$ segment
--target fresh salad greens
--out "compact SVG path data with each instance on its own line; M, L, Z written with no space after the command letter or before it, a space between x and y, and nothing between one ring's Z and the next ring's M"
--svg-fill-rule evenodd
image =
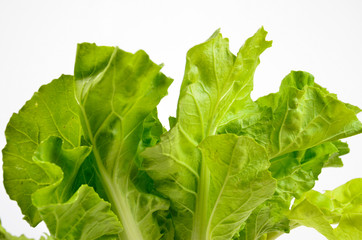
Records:
M4 185L11 199L17 201L27 221L32 227L44 220L51 235L48 239L86 240L99 239L144 240L271 240L301 225L314 228L330 240L362 240L362 179L355 179L333 190L322 194L312 189L323 167L339 167L343 165L340 156L349 152L348 145L339 140L362 132L362 124L355 115L361 111L358 107L339 101L336 96L314 82L313 76L307 72L293 71L283 79L279 91L253 101L250 95L253 88L253 78L261 53L271 46L271 41L265 41L266 31L261 27L240 49L236 56L229 51L228 40L217 31L205 42L190 49L187 55L185 74L181 87L176 117L170 117L170 130L166 130L157 118L157 105L166 94L172 80L160 72L161 66L152 62L143 50L132 54L115 47L101 47L88 43L78 44L74 76L64 75L41 87L19 112L12 116L5 131L7 144L3 150ZM24 239L13 237L0 228L3 239ZM335 229L332 224L339 224Z

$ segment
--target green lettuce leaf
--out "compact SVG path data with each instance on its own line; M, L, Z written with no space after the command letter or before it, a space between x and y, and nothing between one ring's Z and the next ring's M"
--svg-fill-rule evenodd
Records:
M303 197L295 202L289 215L290 219L300 225L314 228L328 239L331 240L342 240L362 239L362 178L354 179L339 187L331 191L327 191L324 194L314 191L307 192ZM337 228L333 228L331 224L338 224Z
M300 198L303 193L312 189L323 167L337 166L341 166L340 156L348 152L348 146L337 140L360 133L362 130L362 125L356 116L356 109L338 100L335 95L329 93L314 82L313 76L304 72L292 72L282 82L279 93L269 95L258 100L258 104L266 106L268 104L272 108L273 116L271 123L271 127L269 151L271 164L270 170L278 183L276 192L273 198L279 200L272 202L285 210L279 212L285 215L289 213L289 206L293 198ZM270 101L266 101L267 98L275 98Z
M335 142L331 142L338 150L338 151L330 156L327 162L324 163L324 167L342 167L343 165L342 159L339 157L349 153L350 150L347 143L346 142L338 141L333 141Z
M53 183L55 176L47 173L49 169L45 169L37 163L32 160L35 151L41 142L52 136L61 137L64 141L64 148L71 148L80 146L82 131L79 118L77 105L74 96L73 77L64 75L49 84L42 86L17 114L13 114L8 124L5 132L7 143L3 151L4 186L11 199L16 200L30 225L35 226L42 220L36 207L32 204L31 195L37 190Z
M286 215L288 211L285 208L283 199L278 198L273 195L273 199L267 201L256 208L252 213L247 220L245 224L237 236L235 236L235 239L242 240L262 240L266 239L269 233L279 232L282 233L289 233L290 229L290 222Z
M338 152L338 150L333 143L328 142L305 150L297 151L290 153L271 159L271 165L269 169L272 173L273 177L278 180L278 189L296 198L300 198L303 193L308 191L313 188L316 180L317 180L320 173L326 162Z
M102 185L108 200L111 204L113 210L124 227L120 237L125 240L130 239L158 239L162 237L155 215L159 211L167 210L169 206L167 201L157 196L140 191L133 183L133 179L137 176L138 168L136 163L139 146L142 140L142 133L144 125L144 121L155 108L163 96L167 95L167 89L172 81L160 72L161 66L154 64L145 52L139 51L135 54L124 52L118 48L104 47L98 47L93 44L80 44L78 48L75 67L76 98L80 108L81 117L85 140L92 146L96 168Z
M198 146L208 136L215 135L219 126L234 115L242 116L244 114L235 107L244 104L253 104L250 97L253 75L256 68L259 63L259 56L266 48L270 47L271 42L265 41L266 32L261 28L254 36L247 40L236 57L229 51L228 40L224 38L217 32L208 40L204 43L196 46L188 52L184 79L181 88L176 119L172 121L173 128L161 137L161 142L154 147L146 149L143 154L144 160L144 168L154 181L157 190L171 200L171 213L175 228L175 239L221 239L223 232L227 231L229 235L235 233L243 223L243 220L230 216L234 222L222 231L218 230L211 235L209 231L216 220L209 217L209 208L216 207L209 201L213 194L209 192L212 180L211 170ZM239 208L240 201L235 200L235 204L230 204L229 214ZM274 190L268 190L263 196L259 196L258 203L263 197L266 201ZM242 215L247 216L257 205L251 205ZM220 176L216 176L222 181L228 181ZM273 185L270 177L268 186ZM246 180L245 185L252 184ZM268 182L266 174L264 181Z
M287 216L292 199L301 197L304 193L312 189L323 167L339 167L343 165L339 156L349 153L348 145L338 140L362 132L362 124L355 115L360 111L357 107L339 101L335 95L330 93L325 89L314 83L314 78L310 73L293 71L283 79L279 92L262 97L257 100L258 108L254 108L254 112L248 108L246 118L231 121L219 129L219 133L233 133L252 137L267 149L271 165L269 169L277 182L277 186L274 196L253 213L248 221L255 224L247 224L240 236L250 236L253 232L259 234L255 239L262 237L267 232L280 231L281 225L285 232L289 231ZM275 222L271 219L280 219Z
M93 44L80 44L78 48L75 69L75 77L63 76L44 86L33 97L18 113L13 115L6 130L7 144L3 151L4 159L4 181L7 191L13 200L17 200L28 222L34 226L44 219L52 236L58 239L162 239L170 239L172 228L165 228L162 224L169 226L171 221L167 210L169 206L168 201L151 193L153 189L152 181L144 172L137 171L143 159L138 155L144 148L156 144L164 130L157 117L156 107L161 98L167 94L167 89L172 80L160 73L161 66L154 64L142 50L133 55L117 48L99 47ZM147 188L138 183L147 181Z
M271 107L273 114L273 118L272 122L268 148L271 159L294 151L305 150L326 142L348 137L362 132L362 124L356 116L356 107L344 103L338 100L334 94L330 94L327 90L314 83L314 78L311 74L300 71L293 71L283 79L278 93L269 95L261 98L257 101L260 106Z
M292 224L287 217L290 205L293 198L299 198L313 187L325 163L329 161L331 157L333 158L338 151L334 144L328 142L306 150L294 152L272 159L271 165L269 169L274 177L277 181L277 187L273 197L258 207L248 219L244 229L240 233L240 239L263 239L268 233L279 232L283 232L287 233L291 230L289 224Z
M160 72L162 66L152 62L143 50L132 54L115 47L101 47L88 43L78 44L74 76L63 76L40 88L18 113L12 115L5 132L7 144L3 150L4 185L10 198L17 201L27 221L32 227L44 220L50 231L49 239L60 239L183 240L271 240L301 225L314 228L331 240L362 239L361 179L356 179L334 190L322 194L311 190L324 167L343 167L341 156L349 152L348 145L340 140L362 132L362 124L356 116L362 109L342 101L314 82L313 75L302 71L293 71L283 79L279 91L260 98L255 101L250 96L253 86L253 77L261 55L272 43L265 40L267 33L262 27L242 46L236 56L229 51L228 40L217 31L206 41L190 49L187 54L185 74L181 87L176 116L169 118L170 131L165 130L157 116L157 105L166 94L172 80ZM19 239L10 235L0 226L0 238ZM339 224L334 229L331 224Z
M64 149L62 139L54 137L50 138L42 142L35 153L34 160L46 169L52 169L48 173L56 177L53 184L42 188L36 191L32 196L33 203L38 209L49 230L56 239L97 239L101 237L112 236L116 236L122 230L119 222L116 216L110 209L110 204L103 201L93 189L86 185L78 186L74 184L80 166L91 151L91 148L84 146L72 149Z
M205 239L231 239L239 230L241 223L245 222L253 210L267 199L274 193L275 185L275 181L268 170L270 164L265 149L249 137L238 137L233 134L226 134L224 135L210 136L203 141L200 146L205 161L210 171L210 177L209 198L206 202L207 206L206 225L207 230Z

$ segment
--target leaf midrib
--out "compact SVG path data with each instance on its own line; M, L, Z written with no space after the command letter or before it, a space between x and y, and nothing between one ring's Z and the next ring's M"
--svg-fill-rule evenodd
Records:
M131 212L131 209L126 198L127 194L123 193L119 187L119 184L117 183L117 179L113 179L107 171L103 164L102 159L97 147L90 125L90 123L85 110L79 99L77 99L77 102L80 107L84 120L86 126L89 139L93 147L93 152L99 172L99 177L104 188L107 196L111 204L113 212L114 212L124 228L122 232L121 231L122 240L142 240L143 238L139 228ZM115 57L117 49L115 49L110 59L108 64L105 69L109 68L110 64Z

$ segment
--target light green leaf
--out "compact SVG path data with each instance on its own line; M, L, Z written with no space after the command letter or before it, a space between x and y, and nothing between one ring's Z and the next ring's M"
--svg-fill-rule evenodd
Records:
M339 101L336 96L315 83L312 74L294 70L283 80L279 91L253 101L250 96L253 86L253 77L261 53L272 44L264 39L267 33L261 27L240 49L236 56L229 51L228 40L217 31L205 42L189 50L175 118L169 117L170 131L166 131L157 117L157 105L166 94L172 80L160 72L162 66L152 62L143 50L134 54L123 51L116 47L101 47L86 43L78 45L74 76L63 76L40 88L18 113L12 116L6 130L7 146L3 149L4 163L4 183L10 198L17 201L28 222L33 226L44 220L52 235L48 239L188 240L271 240L301 225L313 227L331 240L362 239L362 179L357 179L324 194L310 190L324 167L339 167L343 165L340 157L349 152L348 145L339 140L362 132L362 124L355 115L362 111L358 107ZM19 239L6 233L0 224L0 238ZM294 206L290 210L290 203L295 198ZM335 229L330 224L339 224Z
M253 87L253 78L255 70L260 61L259 56L265 49L271 46L271 41L264 41L267 33L262 27L253 37L249 38L241 48L235 57L229 50L228 39L222 37L221 33L215 34L207 41L190 49L187 55L187 59L184 79L181 88L177 113L177 121L191 129L196 133L199 133L195 141L200 141L203 137L217 133L217 129L231 118L239 118L243 115L247 104L251 104L250 94Z
M327 191L324 195L315 191L311 191L307 193L299 200L295 202L289 215L289 218L293 221L301 225L314 228L330 240L344 240L361 239L362 235L362 179L354 179L331 191ZM333 228L330 224L338 224L337 228Z
M30 225L35 226L41 221L38 211L33 205L31 199L31 194L37 190L52 183L54 176L46 174L48 170L44 169L32 160L33 155L39 144L50 136L56 136L61 137L64 141L64 148L70 148L79 146L82 132L79 119L77 112L78 110L74 96L73 77L64 75L58 79L54 80L49 84L42 86L17 114L13 114L7 127L5 132L7 144L3 150L4 185L11 199L16 200Z
M339 156L346 154L348 150L348 146L337 140L358 133L362 131L362 124L357 120L356 113L360 110L351 105L340 102L334 94L330 94L327 90L314 83L314 79L312 75L305 72L291 72L282 82L279 93L268 95L257 100L259 107L254 109L248 107L248 113L244 119L237 119L230 122L219 131L224 132L229 132L253 137L257 141L268 149L271 165L269 169L278 183L274 197L266 202L263 213L273 212L279 216L272 215L276 219L284 219L283 215L287 213L291 200L295 197L299 198L303 193L312 189L323 167L343 165ZM273 225L279 225L273 221L267 225L259 225L266 229L273 230ZM254 212L249 221L253 222L259 217L258 212ZM260 232L262 229L252 229L249 224L249 232ZM280 209L274 212L273 208Z
M270 143L268 148L271 159L295 151L304 150L329 141L333 141L351 136L362 132L362 124L356 116L356 112L353 107L338 100L334 94L330 94L324 89L314 83L314 79L312 75L308 73L299 71L300 72L292 72L287 76L283 80L278 93L269 95L261 98L257 101L260 106L267 106L272 108L273 114L273 121L270 136Z
M266 239L267 235L271 233L278 232L289 232L289 219L285 216L287 212L285 208L281 207L284 203L278 203L278 198L274 198L271 200L269 200L259 206L252 213L247 220L245 225L239 233L239 235L234 239L241 240L259 240Z
M168 117L170 129L174 127L176 125L177 121L178 120L174 117L170 116L169 119Z
M238 137L232 134L212 136L205 139L200 145L201 150L205 161L210 172L210 177L209 198L207 202L206 231L206 235L205 239L231 239L239 230L241 225L249 216L255 208L273 195L275 187L275 180L271 176L268 168L270 164L265 149L250 138L246 137Z
M71 149L65 149L62 138L56 137L50 137L40 144L34 154L33 161L49 171L45 172L52 176L54 181L50 185L37 190L37 193L33 193L33 199L39 199L35 202L44 200L47 204L63 202L69 199L79 187L74 185L78 174L78 172L85 159L91 152L91 148L84 146Z
M38 199L40 196L37 191L34 195L34 203L38 208L51 233L55 238L60 240L65 239L73 240L104 239L119 239L118 235L122 229L120 224L115 214L111 210L111 205L100 198L96 192L93 189L86 185L82 185L78 190L68 201L57 204L48 204L45 198L46 194L42 194L43 199Z
M266 32L261 28L253 37L249 38L236 57L229 51L228 40L224 38L217 32L207 41L190 49L187 55L185 74L181 89L177 112L176 124L173 120L173 128L161 137L161 142L153 148L147 148L143 154L144 159L144 168L154 181L156 189L171 200L171 212L175 227L175 239L205 240L207 221L207 217L210 183L210 171L203 159L200 151L197 147L201 141L210 135L214 135L221 124L238 114L241 116L236 106L243 103L251 103L250 94L254 72L259 62L259 55L272 43L265 41ZM231 233L236 229L229 229Z
M270 133L272 126L272 122L273 118L272 111L270 107L261 107L252 101L248 101L247 103L238 105L242 110L240 114L235 116L226 121L219 126L217 133L220 134L229 133L233 133L240 136L250 136L263 146L267 146L270 145Z
M96 167L99 172L99 177L107 198L112 205L113 210L123 225L124 230L121 234L121 239L158 239L162 237L156 218L157 212L167 210L169 206L167 201L157 196L138 190L132 181L138 176L137 156L142 139L142 134L146 118L155 108L163 96L167 95L167 89L172 80L160 73L161 66L154 64L145 52L139 51L135 54L124 52L118 48L104 47L98 47L93 44L79 44L75 67L76 95L80 107L82 123L86 141L92 146Z
M8 144L3 151L5 182L9 195L18 201L31 224L35 225L44 219L53 234L60 238L76 239L82 237L86 239L107 238L121 231L120 224L110 220L113 213L109 211L109 205L99 197L111 202L113 211L122 223L125 230L122 234L121 239L159 239L170 235L162 225L162 231L157 223L171 224L166 212L169 206L168 201L152 194L153 188L151 179L145 174L139 174L138 168L143 160L137 156L145 147L154 145L164 130L157 118L156 105L165 94L172 80L159 73L161 67L153 63L143 51L133 54L127 53L117 48L98 47L93 44L80 44L78 50L75 71L75 84L73 77L64 76L41 88L19 113L13 116L7 129ZM80 229L69 229L69 225L63 223L76 221L77 217L62 213L66 206L76 208L84 202L97 204L100 216L104 216L103 224L109 224L105 227L99 224L99 228L91 227L83 221L79 222ZM148 189L138 189L134 184L136 177L147 183ZM83 219L91 218L96 215L88 207ZM59 224L64 224L62 231L57 232ZM53 218L57 214L62 214L62 219ZM34 204L30 201L33 194ZM38 147L38 152L33 156Z
M85 185L79 188L74 183L78 175L79 169L84 160L89 154L91 149L85 146L72 149L64 149L62 139L55 137L51 137L40 144L34 155L34 161L44 168L49 170L48 174L54 176L54 182L48 186L42 188L33 193L32 197L33 203L37 208L42 218L46 223L51 234L57 239L98 239L102 237L104 240L108 236L117 235L122 229L118 219L110 209L110 204L102 200L93 189Z
M313 188L316 181L323 167L325 167L326 163L331 161L335 156L344 154L345 148L337 149L336 142L328 142L306 150L297 151L280 156L271 160L271 165L269 169L274 177L277 181L277 187L274 196L263 204L257 209L253 213L249 218L246 226L240 234L242 239L258 239L263 236L270 238L277 232L279 234L289 232L289 221L287 217L289 210L290 203L294 197L299 198L306 192ZM291 223L291 229L294 223Z
M288 217L290 203L294 197L299 198L306 192L313 188L316 181L323 167L334 157L345 154L347 145L340 142L328 142L306 150L289 153L271 160L271 165L269 169L274 177L277 181L277 187L274 196L254 210L252 214L248 219L245 227L240 233L240 240L245 239L263 239L264 236L267 239L274 239L279 235L283 233L288 233L293 226L294 222L289 223Z
M340 141L335 141L331 143L338 149L338 152L335 153L330 156L327 162L325 162L324 167L342 167L343 165L343 163L340 157L341 156L346 154L350 151L347 143Z
M328 162L331 156L337 154L338 150L333 143L328 142L309 149L290 153L271 159L271 165L269 169L272 173L273 177L278 180L278 189L294 197L299 198L303 193L308 191L313 188L316 180L317 180L320 173L326 162Z
M284 202L284 211L279 211L284 214L288 211L287 207L290 203L293 197L299 198L303 193L312 189L323 167L334 166L342 166L339 156L346 154L348 151L348 146L336 140L360 133L362 130L362 125L356 116L356 111L351 105L340 102L335 95L329 93L314 82L313 76L304 72L292 72L282 82L279 93L269 95L258 100L259 105L272 107L273 117L271 123L271 131L269 148L269 153L272 157L270 170L279 183L274 197Z

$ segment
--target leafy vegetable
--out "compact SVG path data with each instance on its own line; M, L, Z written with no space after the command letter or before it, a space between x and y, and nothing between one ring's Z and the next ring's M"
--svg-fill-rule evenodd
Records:
M289 215L289 218L297 224L299 224L314 228L329 239L362 239L362 192L360 191L362 186L362 178L352 180L345 184L337 188L332 191L328 191L324 194L312 190L303 195L303 197L295 202ZM329 224L336 224L339 223L338 227L334 229Z
M30 225L35 226L43 220L47 225L52 238L61 239L184 240L218 240L237 239L258 240L273 239L301 225L315 228L329 239L360 239L362 234L361 181L356 179L334 190L322 194L311 190L324 167L342 167L341 156L349 152L348 145L339 140L362 132L362 125L356 115L361 109L339 101L337 97L315 83L312 74L294 70L282 80L279 92L264 96L253 102L250 96L253 86L253 76L262 52L272 45L265 39L267 32L261 27L240 49L236 56L229 51L228 41L217 31L205 42L190 49L187 55L185 74L181 87L176 118L169 117L171 129L167 131L157 118L157 105L166 94L172 80L160 72L161 66L153 63L145 52L127 53L116 47L102 47L86 43L78 44L74 76L64 75L41 87L19 112L12 116L5 133L7 144L3 150L4 185L11 199L16 200ZM4 239L14 239L1 228ZM331 225L337 223L338 227L333 229ZM294 198L294 206L289 207Z

